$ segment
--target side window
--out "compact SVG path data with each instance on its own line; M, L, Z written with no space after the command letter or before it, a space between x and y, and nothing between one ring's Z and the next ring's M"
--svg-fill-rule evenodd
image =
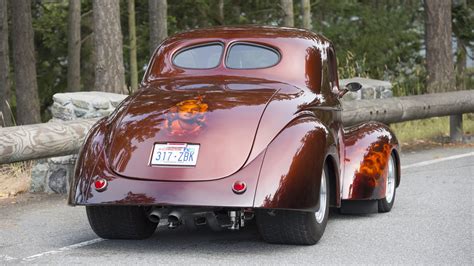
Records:
M276 65L280 60L280 54L276 50L272 48L254 44L243 43L239 43L231 46L227 56L226 63L226 67L234 69L250 69L267 68Z
M173 64L177 66L182 68L201 69L209 69L214 68L218 66L223 52L223 45L219 43L210 43L212 44L207 44L183 49L176 54L173 59Z

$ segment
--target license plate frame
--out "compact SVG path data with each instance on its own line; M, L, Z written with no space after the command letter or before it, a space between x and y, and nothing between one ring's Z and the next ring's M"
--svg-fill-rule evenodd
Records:
M195 167L197 163L199 152L200 144L184 143L155 143L153 146L150 162L150 166L167 167Z

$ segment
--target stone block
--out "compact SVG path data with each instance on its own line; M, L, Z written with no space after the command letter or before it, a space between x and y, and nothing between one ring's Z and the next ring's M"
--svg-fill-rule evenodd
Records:
M381 94L380 98L382 99L387 98L389 98L393 97L393 91L391 90L386 89L382 91Z
M359 100L360 98L360 92L347 92L342 98L342 100L347 101Z
M73 108L71 103L64 105L64 106L60 104L55 102L52 106L51 109L52 116L55 118L65 121L73 120L75 117L74 108Z
M376 94L375 93L375 88L369 87L367 88L365 88L361 89L361 99L375 99Z
M104 116L98 111L102 111L100 110L96 111L88 112L86 115L85 114L83 118L100 118Z
M62 167L51 167L51 168L48 172L49 177L48 178L48 189L55 193L60 194L67 194L67 188L68 182L67 169L66 169ZM49 192L51 191L46 191Z
M31 174L31 180L30 191L33 192L43 192L45 189L45 184L49 166L46 160L40 160L33 166Z
M79 118L85 116L88 112L89 111L79 108L75 108L74 110L75 116Z
M71 102L71 100L68 94L69 93L57 93L53 95L53 101L61 105L65 105Z
M128 95L125 95L121 96L117 96L110 98L110 102L113 107L117 107L127 96Z
M71 101L74 105L75 106L86 110L91 109L91 104L89 100L87 99L72 98Z
M109 100L105 98L101 97L100 98L94 99L92 102L92 106L96 109L109 109L110 105Z
M107 116L112 112L113 112L114 109L109 109L107 110L97 110L98 113L103 117L103 116Z

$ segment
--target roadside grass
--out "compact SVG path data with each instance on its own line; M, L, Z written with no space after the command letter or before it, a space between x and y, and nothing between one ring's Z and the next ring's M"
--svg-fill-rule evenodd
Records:
M440 144L449 142L449 117L436 117L434 118L424 119L391 124L390 127L393 130L402 146L427 143L436 143ZM464 135L474 135L474 113L463 114L463 127Z
M13 197L18 194L29 190L31 179L31 171L33 164L32 160L26 162L21 162L17 163L7 164L0 165L0 199L4 198Z

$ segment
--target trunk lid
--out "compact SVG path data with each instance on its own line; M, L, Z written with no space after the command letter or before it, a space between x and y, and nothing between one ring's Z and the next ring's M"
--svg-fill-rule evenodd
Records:
M214 180L228 176L239 170L245 163L251 151L259 122L267 104L277 89L272 86L264 86L259 83L231 84L199 83L173 83L172 82L151 85L140 92L127 103L127 107L119 111L113 120L109 145L106 151L109 159L109 165L114 172L125 177L166 181L195 181ZM154 145L159 143L180 143L199 144L199 153L196 165L191 167L161 166L152 166L150 162Z

